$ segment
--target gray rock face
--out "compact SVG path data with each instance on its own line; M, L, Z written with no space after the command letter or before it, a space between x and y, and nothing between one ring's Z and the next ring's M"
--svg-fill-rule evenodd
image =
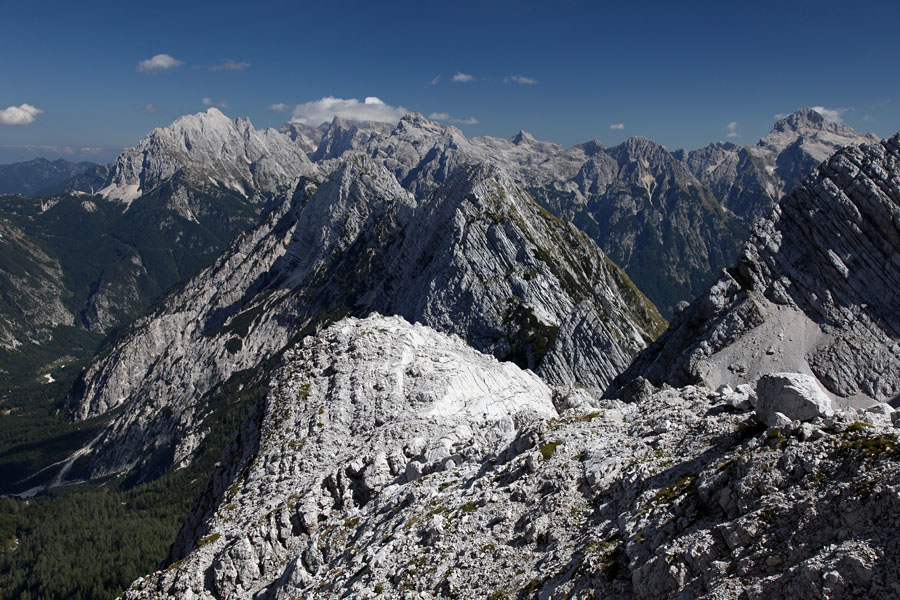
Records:
M323 130L321 139L317 145L315 151L310 153L310 159L317 162L341 157L345 154L359 149L376 140L389 134L394 128L392 124L372 121L350 121L335 117L333 121Z
M472 351L460 341L391 317L341 321L290 352L272 383L265 405L228 449L203 498L181 532L164 569L135 581L124 598L272 598L597 597L621 599L714 598L885 597L897 595L897 523L900 518L900 475L895 468L898 444L889 416L851 411L824 421L818 418L796 430L766 431L750 413L733 410L725 395L692 387L655 393L639 405L570 398L577 407L558 414L552 403L554 394L531 374Z
M58 261L49 256L15 224L0 217L0 256L6 259L0 265L0 284L4 288L0 298L0 349L13 350L24 344L45 342L51 339L54 328L60 325L74 325L75 317L63 301L67 294L63 273Z
M900 161L900 135L883 142L840 150L811 174L804 183L782 201L769 218L758 223L737 264L723 272L719 281L674 319L668 331L634 363L606 393L615 396L618 388L639 373L657 386L664 382L676 385L702 381L714 387L752 382L762 373L788 370L813 375L841 406L851 402L891 402L900 394L900 318L896 309L900 287Z
M367 157L353 156L321 183L303 182L293 200L268 217L266 223L239 238L228 254L160 303L153 313L137 321L123 340L89 368L69 398L74 416L83 420L125 403L129 404L97 441L85 477L147 467L147 456L174 450L168 465L188 461L202 438L203 395L238 371L257 367L299 337L344 315L395 314L462 337L475 348L534 370L552 382L564 382L602 389L664 326L664 321L628 279L582 233L547 214L497 168L462 165L425 199L417 200L383 167Z
M755 408L760 420L770 426L776 426L777 414L785 415L790 422L795 420L803 422L812 420L818 417L825 417L833 414L831 401L820 388L813 377L795 373L774 373L762 376L757 382L756 387L757 403Z
M249 199L261 195L284 195L293 190L301 176L312 176L317 170L301 150L286 136L274 130L256 131L247 119L230 119L214 107L205 112L181 117L168 127L154 130L135 147L123 152L112 166L105 186L98 192L105 197L129 203L141 195L148 193L180 171L184 173L189 183L195 186L212 186L234 191Z

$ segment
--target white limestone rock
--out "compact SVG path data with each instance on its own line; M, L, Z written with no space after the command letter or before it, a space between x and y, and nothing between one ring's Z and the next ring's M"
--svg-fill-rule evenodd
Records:
M810 421L817 417L828 417L834 414L831 400L822 390L812 376L795 373L774 373L761 376L756 385L757 404L755 408L760 420L770 426L784 426L778 416L786 417L788 422L796 420L803 422Z
M236 192L245 198L257 200L274 195L288 194L294 189L301 177L316 177L318 169L289 137L273 129L256 131L248 119L230 119L214 107L203 113L183 116L167 127L155 129L136 146L123 152L113 164L100 195L127 204L181 172L191 185L216 187Z
M775 599L818 596L825 584L842 597L891 597L900 570L891 557L900 554L900 476L896 430L888 426L860 427L852 415L835 414L832 429L806 422L796 429L766 430L751 415L723 409L721 395L698 387L663 390L637 406L602 400L587 413L575 409L556 415L551 393L528 373L473 352L457 340L395 318L339 322L293 351L272 385L264 412L246 424L174 546L166 567L133 583L125 599L194 595L198 598L275 598L600 597L618 600L712 597L727 600L760 597ZM423 461L432 450L447 448L455 464L408 481L402 476L370 486L364 474L393 452ZM650 435L660 418L673 426Z

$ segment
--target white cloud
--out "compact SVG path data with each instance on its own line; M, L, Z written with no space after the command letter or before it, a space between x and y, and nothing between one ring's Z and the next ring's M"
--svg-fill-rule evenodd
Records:
M773 118L777 121L785 118L790 115L787 113L776 113Z
M532 85L537 83L537 80L533 78L519 75L505 77L503 81L505 83L515 83L519 84Z
M100 154L105 150L100 147L84 147L79 149L82 154L95 155Z
M624 130L625 126L624 123L617 123L615 124L611 124L609 127L610 130L615 130L619 131Z
M872 115L868 114L867 114L863 116L863 120L869 122L874 121L875 119Z
M466 74L461 72L457 72L452 78L452 82L462 82L466 83L475 81L475 77L469 74Z
M842 119L842 115L850 109L846 108L841 108L831 109L820 106L814 106L810 108L818 113L828 121L836 123L843 123Z
M144 111L150 114L155 114L159 112L158 108L151 104L145 105L135 105L134 108L138 110Z
M213 101L213 98L205 97L201 100L204 106L220 108L226 109L230 106L225 102L217 102Z
M727 132L725 137L733 138L742 136L737 130L738 128L738 122L730 122L726 127Z
M158 54L149 59L140 61L136 70L139 72L157 72L177 67L185 64L184 61L179 60L167 54Z
M441 76L439 75L437 75L431 80L430 84L433 86L437 85L437 84L440 80Z
M397 123L403 115L408 114L408 110L401 106L394 107L385 103L377 97L366 97L362 103L357 99L344 99L329 96L315 101L297 105L293 107L291 121L314 126L330 121L335 117L353 120ZM282 110L285 105L274 105L269 109L276 110Z
M478 119L471 117L464 119L451 117L453 116L448 113L441 113L433 112L429 115L429 119L436 120L445 121L450 123L466 125L475 125L479 123Z
M269 105L268 110L276 112L286 112L292 109L294 105L291 105L283 103L278 103Z
M24 102L19 107L11 106L0 111L0 124L5 125L27 125L33 123L36 119L37 115L45 113L44 111Z
M249 62L243 61L235 61L231 59L227 59L214 66L210 67L210 70L215 71L238 71L247 69L251 66Z

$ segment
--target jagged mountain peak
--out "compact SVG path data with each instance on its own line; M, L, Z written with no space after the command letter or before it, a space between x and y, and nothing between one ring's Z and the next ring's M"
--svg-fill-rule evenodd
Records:
M589 141L576 145L575 148L580 149L587 156L593 156L605 150L606 148L602 142L598 139L595 138Z
M819 161L824 160L840 147L853 143L878 141L878 137L870 133L861 134L848 125L829 119L814 108L802 108L776 121L772 131L758 142L757 147L768 151L781 152L789 146L798 143L806 147L807 152L815 157Z
M525 144L531 144L537 140L529 133L521 129L517 134L510 138L510 140L513 144L517 146Z
M801 108L788 115L777 120L773 127L773 131L791 131L799 133L807 133L811 131L832 131L847 134L856 132L852 128L842 123L828 119L820 112L812 108Z
M775 204L819 164L840 148L855 144L878 142L878 138L872 134L859 134L851 126L831 121L814 108L803 108L777 120L771 131L756 144L744 147L720 143L710 145L702 149L680 154L680 158L700 181L709 186L723 206L748 223L765 216Z
M180 117L167 127L155 129L136 146L123 152L113 164L101 193L105 197L129 203L138 197L151 191L180 171L191 185L199 187L212 185L231 190L249 199L259 195L285 194L291 191L301 176L313 174L318 170L290 138L273 129L255 130L248 119L230 119L215 107L206 111Z
M318 162L338 158L349 152L359 150L372 141L387 135L394 129L393 125L381 122L352 120L335 116L331 122L320 126L321 135L315 151L308 154L312 160Z
M651 139L643 136L631 136L625 140L622 144L614 148L623 148L629 153L646 155L646 154L662 152L668 153L665 147Z
M428 135L440 137L454 137L466 139L462 131L452 125L446 124L431 120L418 113L409 113L401 118L393 132L396 134L411 134Z

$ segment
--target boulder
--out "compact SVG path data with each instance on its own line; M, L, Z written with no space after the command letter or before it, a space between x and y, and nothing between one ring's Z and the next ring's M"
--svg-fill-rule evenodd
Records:
M774 373L761 376L756 385L757 404L756 411L761 421L770 426L777 426L778 419L776 415L780 413L789 419L804 422L819 417L830 416L833 412L831 400L822 390L814 378L808 375L796 373Z

